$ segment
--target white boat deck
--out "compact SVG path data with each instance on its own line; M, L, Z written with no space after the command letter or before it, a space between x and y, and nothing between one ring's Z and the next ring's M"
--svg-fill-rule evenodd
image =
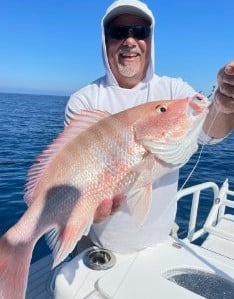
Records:
M167 241L154 247L146 249L131 255L125 255L115 254L117 262L113 268L101 271L90 270L83 262L82 255L76 257L64 266L58 274L55 283L55 299L62 299L70 298L77 299L98 299L102 298L127 299L143 299L141 298L154 299L157 294L157 299L169 299L173 298L186 299L202 299L200 298L230 299L230 293L227 297L223 297L220 289L220 297L203 297L201 294L211 287L215 287L216 280L209 285L203 283L201 293L196 293L177 284L169 280L171 275L178 272L186 275L192 271L196 273L200 271L204 274L202 278L199 278L202 285L202 279L207 277L210 274L224 282L229 282L234 281L234 261L228 258L189 243L169 237ZM199 284L198 278L197 281L192 283L194 285ZM216 290L209 291L214 294Z
M231 241L226 239L221 236L213 234L209 234L208 238L203 242L202 247L209 250L217 253L224 256L229 257L229 258L234 260L234 242ZM220 222L216 225L216 229L219 231L225 231L227 234L234 235L234 215L229 215L229 214L224 216Z

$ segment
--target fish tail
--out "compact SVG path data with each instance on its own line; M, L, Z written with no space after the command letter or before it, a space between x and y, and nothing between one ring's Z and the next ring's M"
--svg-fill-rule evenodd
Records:
M17 246L12 245L9 241L6 233L0 240L0 299L23 299L25 298L28 276L29 269L32 253L33 248L33 244L15 245Z

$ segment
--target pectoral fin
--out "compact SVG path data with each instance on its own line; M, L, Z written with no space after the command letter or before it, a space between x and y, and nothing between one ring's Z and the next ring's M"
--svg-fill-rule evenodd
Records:
M143 225L148 215L150 209L152 196L152 184L147 184L147 185L141 188L137 189L131 189L131 190L127 195L127 201L129 209L131 214L135 216L140 225Z

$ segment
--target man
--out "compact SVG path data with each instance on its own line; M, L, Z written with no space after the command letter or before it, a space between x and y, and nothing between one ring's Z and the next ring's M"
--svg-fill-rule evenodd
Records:
M195 90L182 80L168 77L160 77L154 73L154 42L152 37L154 33L154 16L145 4L136 0L120 0L114 2L107 10L102 20L102 45L103 57L106 70L105 76L88 85L72 95L66 107L65 124L68 124L75 113L82 109L90 109L94 108L116 113L136 105L155 100L184 98L196 94ZM175 218L176 210L176 197L178 178L177 170L156 181L153 185L153 196L152 205L148 216L144 224L140 227L135 218L129 215L125 200L117 212L92 226L90 233L91 240L98 245L119 252L128 252L138 250L158 243L164 240L169 233ZM234 123L233 119L234 105L234 61L220 70L218 77L218 86L214 98L214 103L211 108L204 125L203 131L200 136L201 142L217 142L226 136L233 129ZM111 213L113 207L109 206L103 218ZM114 202L114 207L119 203Z

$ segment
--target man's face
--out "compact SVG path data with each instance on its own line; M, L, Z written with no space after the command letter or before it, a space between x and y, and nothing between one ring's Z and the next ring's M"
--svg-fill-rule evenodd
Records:
M151 50L151 36L144 39L138 39L133 35L131 35L119 40L107 36L106 40L107 54L111 70L115 77L121 87L127 88L131 88L138 84L145 76L148 65L150 60ZM144 26L147 24L144 20L137 16L127 14L123 14L113 20L110 27L117 26L129 26L140 25Z

